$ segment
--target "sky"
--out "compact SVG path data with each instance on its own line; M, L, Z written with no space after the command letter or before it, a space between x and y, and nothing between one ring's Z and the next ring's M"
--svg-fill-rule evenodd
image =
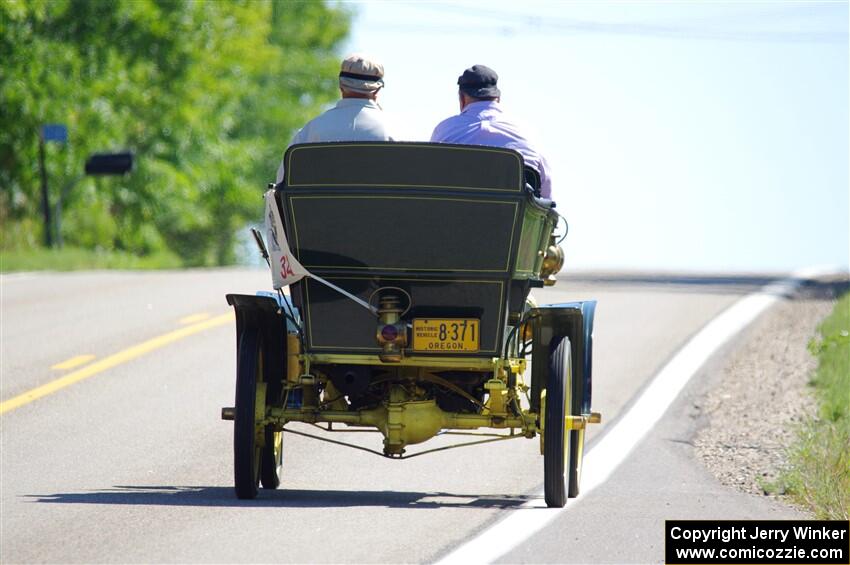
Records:
M565 243L567 268L642 269L741 272L787 271L815 265L848 266L850 251L849 101L848 2L633 2L499 1L413 2L393 1L344 2L354 14L353 30L344 51L368 53L384 64L386 86L378 99L402 139L427 141L436 122L458 112L456 79L466 67L482 63L498 71L503 109L523 126L550 163L554 174L553 196L571 228Z

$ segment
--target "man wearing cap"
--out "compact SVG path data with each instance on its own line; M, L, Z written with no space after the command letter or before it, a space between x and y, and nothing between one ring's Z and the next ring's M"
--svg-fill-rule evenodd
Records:
M551 198L551 171L545 159L522 133L519 127L505 116L500 105L500 91L497 86L498 76L495 71L484 65L475 65L468 69L458 78L460 113L444 120L437 125L432 134L431 141L435 142L493 146L517 150L523 157L525 164L538 172L541 180L540 193L543 198Z
M376 101L378 93L384 85L383 78L384 72L383 65L360 54L352 54L342 61L341 70L339 74L339 86L341 98L336 105L307 123L293 138L290 145L313 142L338 141L393 141L392 136L382 110ZM284 165L281 161L277 174L277 183L283 182L284 174Z

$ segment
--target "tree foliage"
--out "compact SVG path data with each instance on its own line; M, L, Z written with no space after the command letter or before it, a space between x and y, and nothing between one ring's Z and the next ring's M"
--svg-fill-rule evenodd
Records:
M316 2L273 0L218 1L162 0L2 0L0 10L0 208L5 248L35 246L41 241L38 131L44 123L67 123L69 134L68 144L48 143L46 158L52 198L56 198L62 186L82 174L84 160L93 152L129 149L136 154L136 169L127 177L85 178L76 184L64 206L62 234L67 245L123 250L144 254L171 249L189 264L223 264L233 262L235 231L261 214L263 188L272 179L282 152L294 131L336 97L337 49L348 32L350 15L342 8Z

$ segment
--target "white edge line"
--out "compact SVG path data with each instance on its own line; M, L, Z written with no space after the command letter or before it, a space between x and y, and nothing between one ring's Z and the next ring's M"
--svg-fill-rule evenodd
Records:
M805 281L826 275L843 272L832 268L817 267L797 271L788 278L767 285L758 291L739 300L713 319L687 342L658 372L636 401L617 422L587 453L583 462L581 498L606 481L616 469L663 415L689 381L718 349L781 298L789 294ZM464 565L494 562L511 551L572 507L574 503L559 509L547 509L541 500L544 494L540 491L533 500L525 503L509 513L505 518L458 547L437 561L437 565Z

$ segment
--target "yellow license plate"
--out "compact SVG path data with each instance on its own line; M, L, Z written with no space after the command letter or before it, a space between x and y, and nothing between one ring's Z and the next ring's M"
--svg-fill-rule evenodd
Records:
M478 319L428 319L418 318L413 320L413 351L428 352L452 353L465 352L477 352L479 349L480 331Z

